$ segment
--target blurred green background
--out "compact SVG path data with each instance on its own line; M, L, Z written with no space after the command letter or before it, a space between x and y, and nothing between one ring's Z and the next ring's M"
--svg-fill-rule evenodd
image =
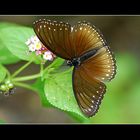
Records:
M103 124L114 123L112 124L123 123L127 124L130 123L140 123L140 61L139 63L140 57L140 16L97 16L92 16L0 16L0 22L10 22L17 23L21 25L29 26L31 27L34 21L40 18L45 18L57 20L61 20L69 23L73 25L79 21L85 20L90 22L99 28L103 34L109 45L112 49L115 54L116 58L117 68L117 73L115 78L111 82L107 83L107 91L101 105L98 113L93 117L83 122L84 123L99 124L97 123ZM69 115L62 111L57 109L52 108L48 108L42 107L39 97L36 93L23 89L17 87L16 92L13 96L5 98L6 97L0 97L0 119L7 123L78 123L76 120L72 119ZM20 62L12 65L7 65L7 68L12 72L22 65L24 64L24 62ZM31 69L26 69L23 74L27 75L32 73ZM39 70L38 66L33 64L31 68L37 72Z

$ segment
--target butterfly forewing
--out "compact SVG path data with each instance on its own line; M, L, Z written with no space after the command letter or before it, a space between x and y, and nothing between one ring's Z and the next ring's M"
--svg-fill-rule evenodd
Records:
M70 37L71 27L69 24L62 22L53 21L47 20L43 19L45 20L40 20L35 22L34 25L34 30L36 34L40 40L43 44L44 45L51 51L58 56L59 56L65 59L71 59L72 53L73 53L71 49L72 48L71 45Z
M78 56L80 56L88 51L96 48L100 48L104 46L105 46L106 42L99 30L99 29L96 28L89 23L85 22L80 22L74 26L72 31L71 35L73 46L72 50L73 49L75 53L76 58Z

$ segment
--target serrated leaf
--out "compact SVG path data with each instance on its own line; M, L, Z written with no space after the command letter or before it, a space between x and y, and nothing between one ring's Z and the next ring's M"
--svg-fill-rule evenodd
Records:
M45 95L47 99L51 104L57 108L58 108L64 111L71 112L72 112L78 115L84 119L87 119L81 112L78 106L75 98L73 93L72 86L72 72L70 71L71 70L60 73L50 74L47 79L46 79L44 88L45 94Z
M9 64L18 62L20 59L11 53L3 43L3 42L0 38L0 63L3 64ZM3 23L0 23L0 30L1 30L10 26L18 26L15 24L5 22L1 22Z
M32 28L21 26L10 26L6 28L2 28L0 31L0 39L4 45L6 47L7 47L10 52L15 56L21 59L21 60L25 60L28 61L33 58L34 58L34 59L36 63L40 63L41 59L41 58L32 53L33 54L27 55L28 48L26 44L25 43L29 38L35 34Z
M6 70L3 65L0 64L0 82L2 82L6 76Z

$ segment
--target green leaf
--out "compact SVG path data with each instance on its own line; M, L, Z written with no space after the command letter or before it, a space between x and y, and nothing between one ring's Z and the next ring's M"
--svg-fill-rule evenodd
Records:
M46 107L51 107L51 105L48 101L45 96L44 87L44 81L41 80L41 78L37 79L36 81L32 86L37 92L41 100L42 105Z
M45 94L46 97L49 102L55 107L60 109L64 111L71 112L76 113L74 114L78 115L84 119L87 119L81 112L78 106L75 98L73 93L72 86L72 71L70 70L59 73L51 74L50 74L47 79L46 79L44 88Z
M41 59L39 56L37 56L34 54L33 53L29 55L27 55L28 47L25 43L29 38L35 34L32 28L21 26L17 26L13 25L15 26L9 26L6 28L2 28L0 31L0 39L2 43L3 43L5 47L7 47L12 54L22 60L24 60L28 61L33 58L34 58L34 59L36 63L40 63Z
M53 73L57 71L58 72L57 70L61 68L59 67L63 65L61 64L63 64L65 60L61 58L57 57L52 63L47 66L46 70L44 70L43 79L46 79L48 77L48 73L54 72Z
M20 59L12 54L5 46L2 42L0 38L0 43L1 41L0 46L0 63L3 64L10 64L15 63L19 61L20 61Z
M20 59L11 53L4 44L2 40L1 39L0 37L0 63L3 64L9 64L18 62ZM16 26L16 24L9 23L3 22L1 23L0 24L0 31L5 28L9 27L10 26Z
M6 70L3 65L0 64L0 82L1 82L5 79L6 75Z
M55 68L55 69L60 67L64 62L65 60L61 58L57 57L53 62L53 63L48 66L51 67Z

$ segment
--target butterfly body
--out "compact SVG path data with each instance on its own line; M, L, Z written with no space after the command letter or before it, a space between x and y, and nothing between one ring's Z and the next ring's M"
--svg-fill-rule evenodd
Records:
M67 60L67 65L71 67L72 66L76 67L76 69L79 65L80 67L81 62L80 58L72 58L71 60Z
M81 110L85 116L90 117L95 115L98 110L104 95L106 91L106 85L103 83L112 80L116 73L116 65L113 53L112 52L107 44L100 31L94 26L84 21L82 22L78 22L76 25L72 26L70 24L62 22L43 19L35 22L34 25L34 30L36 34L45 47L56 55L66 60L69 66L74 66L72 78L73 91L78 104Z
M68 67L69 66L74 66L75 68L79 68L77 67L80 66L82 62L83 62L91 57L95 55L98 50L99 49L94 49L92 50L91 50L87 52L81 56L77 58L72 58L71 60L67 60Z

